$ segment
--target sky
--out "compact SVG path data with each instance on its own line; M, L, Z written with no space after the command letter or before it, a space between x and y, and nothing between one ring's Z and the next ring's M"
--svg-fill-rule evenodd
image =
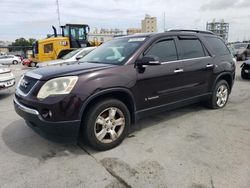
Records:
M229 41L250 40L250 0L185 0L120 0L86 0L82 1L78 0L59 0L61 23L63 25L67 23L83 23L88 24L93 31L96 28L107 28L105 29L117 28L125 30L128 28L140 28L142 19L148 14L157 17L158 21L158 32L163 31L163 20L164 11L166 16L165 23L166 29L198 29L205 30L207 22L214 19L219 20L223 19L230 24L229 37ZM51 26L54 25L58 27L57 11L56 0L0 0L0 40L7 40L12 41L20 37L28 38L32 37L37 39L44 38L53 32Z

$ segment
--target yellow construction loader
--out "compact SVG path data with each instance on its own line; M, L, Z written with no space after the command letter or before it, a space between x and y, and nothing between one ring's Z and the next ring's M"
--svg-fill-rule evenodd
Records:
M52 27L54 31L54 35L47 35L49 36L45 39L38 40L34 45L33 50L33 56L29 60L35 64L42 62L57 59L77 48L81 48L89 46L97 46L101 44L95 41L91 42L88 41L87 36L88 33L90 29L88 25L84 24L67 24L63 26L61 26L61 35L57 34L57 30L53 25Z

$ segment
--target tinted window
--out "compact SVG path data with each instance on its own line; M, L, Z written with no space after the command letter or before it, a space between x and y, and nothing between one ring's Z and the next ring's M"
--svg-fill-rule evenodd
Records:
M219 38L215 37L204 37L208 40L207 41L212 48L213 46L213 50L214 54L219 56L222 55L229 55L230 53L229 49L227 47L223 41Z
M191 38L187 39L179 39L179 42L181 50L181 59L189 59L193 58L204 57L205 55L203 47L201 43L198 39L194 38L190 39Z
M159 57L159 60L162 62L172 61L177 60L177 55L175 43L173 40L163 40L165 41L161 41L155 44L147 51L145 55L153 55Z
M53 43L49 43L51 44L45 44L44 47L44 53L49 53L53 52Z

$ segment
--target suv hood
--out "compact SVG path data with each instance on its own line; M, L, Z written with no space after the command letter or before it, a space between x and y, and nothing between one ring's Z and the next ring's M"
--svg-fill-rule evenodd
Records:
M86 73L104 69L116 66L116 65L105 64L97 63L86 63L88 62L84 63L76 64L65 66L55 66L39 68L34 70L29 71L25 73L25 76L32 77L41 80L49 80L49 79L58 77L67 76L78 75Z

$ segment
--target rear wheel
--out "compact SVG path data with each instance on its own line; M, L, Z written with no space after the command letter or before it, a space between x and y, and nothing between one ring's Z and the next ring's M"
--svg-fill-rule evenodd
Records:
M11 63L13 63L13 65L19 64L17 63L19 62L15 60Z
M230 91L228 83L224 80L221 80L217 82L215 87L212 93L212 94L211 98L207 101L208 107L212 109L219 109L225 107L227 103L229 96Z
M128 132L130 125L130 114L128 109L126 105L120 101L115 99L107 99L97 103L90 108L86 115L84 123L83 128L84 137L90 145L94 148L98 150L107 150L117 146L121 143L126 136Z

